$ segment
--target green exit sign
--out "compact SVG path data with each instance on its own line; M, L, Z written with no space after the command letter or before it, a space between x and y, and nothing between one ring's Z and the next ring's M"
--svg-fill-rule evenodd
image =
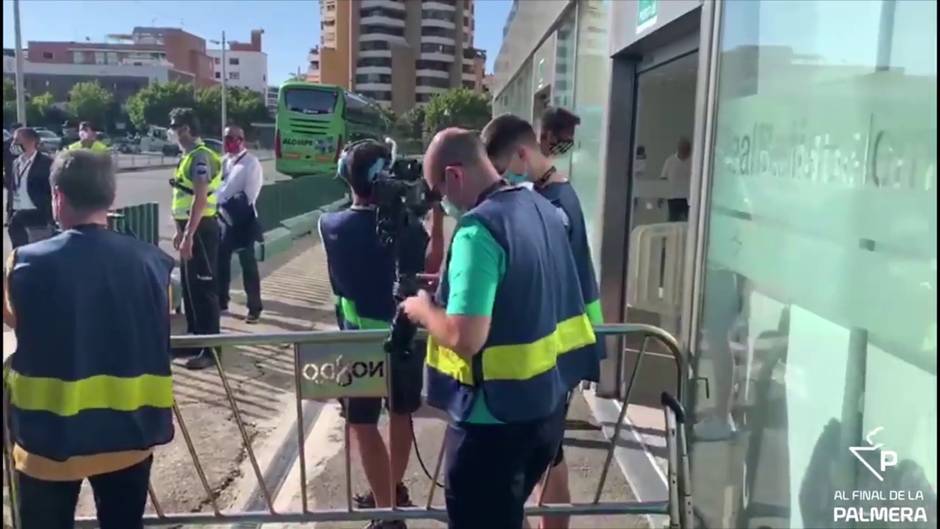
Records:
M657 0L638 0L637 5L637 34L655 25L657 17Z

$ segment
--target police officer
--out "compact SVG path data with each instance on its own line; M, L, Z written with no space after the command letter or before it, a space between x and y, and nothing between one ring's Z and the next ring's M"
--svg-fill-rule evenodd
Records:
M154 446L169 442L174 437L171 407L173 402L169 349L169 304L167 295L173 262L171 258L152 245L107 229L107 214L115 195L115 177L109 157L82 150L65 152L55 162L51 176L54 216L64 231L50 239L20 247L11 254L5 276L4 321L15 330L17 346L8 375L11 407L10 420L22 529L71 529L82 481L88 478L94 492L99 523L103 529L141 529Z
M520 529L524 516L524 503L556 453L563 432L565 395L568 389L556 359L596 341L584 307L565 229L553 206L540 195L504 182L490 163L478 135L462 129L446 129L433 138L425 157L424 176L430 188L442 194L445 212L459 219L435 301L424 291L402 303L408 316L428 330L427 379L428 403L448 412L452 421L446 433L446 502L451 528Z
M90 121L84 121L79 124L79 141L75 142L68 146L68 150L88 149L100 153L109 151L109 148L102 142L97 140L97 133Z
M583 211L574 189L565 175L558 171L537 141L535 132L527 121L511 114L505 114L495 118L483 129L481 136L494 167L511 183L529 182L534 186L534 190L551 202L565 225L578 273L578 277L586 312L593 325L603 324L598 287L589 246ZM561 369L570 389L583 380L598 381L599 363L604 356L603 343L599 342L565 355L560 359ZM548 503L571 503L563 449L560 445L545 487L544 500ZM565 529L568 525L568 518L563 516L542 518L542 529Z
M169 137L179 145L182 155L171 182L172 190L171 212L176 224L174 247L178 250L182 272L182 292L188 330L190 334L218 334L220 329L219 292L216 279L220 233L217 218L217 192L222 182L222 166L220 157L200 140L200 129L198 120L192 108L177 108L170 112ZM189 369L203 369L214 365L216 357L211 349L205 348L197 351L185 364Z
M353 198L352 206L340 212L322 214L319 223L320 237L326 251L330 282L337 301L336 313L339 327L344 330L367 329L388 329L397 309L392 290L397 279L393 252L381 243L376 230L376 207L372 198L373 183L386 176L390 162L390 153L384 145L370 139L347 146L338 164L338 176L348 184ZM390 358L391 368L390 451L386 446L377 426L383 401L378 398L352 398L343 404L343 413L350 426L372 492L355 497L358 508L391 507L390 472L396 484L395 501L397 506L411 506L408 490L401 482L406 469L412 445L411 416L421 405L423 351L419 354L411 354L405 358L394 356ZM423 270L428 237L420 226L415 226L399 235L401 270ZM401 529L406 526L401 520L377 521L369 523L369 529Z

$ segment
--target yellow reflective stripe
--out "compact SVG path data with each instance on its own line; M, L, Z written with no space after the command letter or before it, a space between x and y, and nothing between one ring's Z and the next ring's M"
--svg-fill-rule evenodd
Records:
M472 369L470 362L469 362L452 350L439 345L433 337L429 336L427 344L427 353L426 364L430 367L466 385L474 385Z
M525 344L491 346L483 350L482 364L484 380L527 380L551 369L556 365L557 357L568 352L595 342L594 332L589 320L584 313L559 323L554 331L541 339Z
M128 412L144 407L169 408L173 405L172 380L170 376L145 375L134 377L119 377L107 375L99 375L75 381L65 381L53 378L25 376L10 370L11 403L17 408L29 411L47 411L63 417L72 416L84 410L101 409Z
M210 217L217 214L217 197L215 192L222 186L222 169L221 158L213 151L204 145L198 145L197 147L185 155L178 166L175 175L176 182L192 190L192 183L189 177L189 172L192 162L192 154L199 150L204 150L208 155L211 163L216 171L208 185L207 203L202 217ZM174 187L172 192L171 215L177 219L187 219L194 201L194 196Z
M483 380L527 380L553 368L557 362L557 357L576 349L595 343L596 339L590 321L584 313L559 323L554 331L548 335L531 343L493 346L485 348L482 353ZM467 385L474 385L471 363L453 351L437 344L433 337L429 337L426 362L428 366Z

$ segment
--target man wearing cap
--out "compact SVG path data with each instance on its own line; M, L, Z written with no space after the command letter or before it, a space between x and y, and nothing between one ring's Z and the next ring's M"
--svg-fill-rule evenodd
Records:
M178 250L182 275L183 304L189 333L201 335L218 334L220 329L220 311L217 278L220 233L217 218L217 193L222 181L222 165L220 157L201 141L199 122L192 108L175 108L170 114L169 138L180 146L182 156L170 183L173 188L171 210L177 228L173 246ZM194 355L185 364L188 369L203 369L214 365L217 357L209 347L187 352Z
M87 121L82 121L79 126L79 141L72 143L67 150L88 149L94 152L107 152L109 149L105 144L97 139L97 133L91 122Z

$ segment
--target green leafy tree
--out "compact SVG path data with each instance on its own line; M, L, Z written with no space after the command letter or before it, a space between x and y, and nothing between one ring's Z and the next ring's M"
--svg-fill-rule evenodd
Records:
M88 120L96 124L100 129L105 130L109 128L115 117L114 112L114 97L110 92L102 87L96 82L81 82L74 85L69 92L68 105L69 111L80 121Z
M37 96L31 97L28 102L26 107L27 121L31 126L46 126L57 127L60 125L67 113L55 106L54 96L50 93L46 92Z
M227 123L239 125L248 132L251 128L251 123L270 121L270 116L262 95L249 89L238 87L228 87L226 91ZM221 136L221 86L217 85L199 91L196 98L196 111L206 135Z
M166 127L169 122L169 112L175 107L196 107L196 99L192 84L173 81L168 83L155 83L139 91L128 100L126 107L130 120L138 131L145 131L151 125Z
M464 88L457 88L433 97L425 109L424 129L428 135L432 135L439 131L449 127L460 127L465 129L474 130L482 129L491 118L491 109L489 100L484 96Z
M400 116L396 124L396 128L399 134L404 138L410 140L422 140L424 132L425 112L424 107L416 106Z
M16 92L14 83L9 79L4 78L3 83L3 126L6 128L16 121L16 105L15 101L16 97Z

